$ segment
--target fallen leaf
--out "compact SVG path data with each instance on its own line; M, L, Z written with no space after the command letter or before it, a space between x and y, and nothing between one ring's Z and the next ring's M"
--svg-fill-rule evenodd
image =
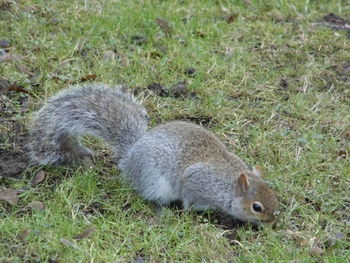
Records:
M171 34L173 29L172 28L166 20L160 18L156 18L156 20L155 20L160 29L166 34L169 35Z
M231 14L225 17L225 21L229 24L235 22L237 19L239 15L237 14Z
M24 87L15 83L12 84L7 88L12 91L20 92L28 94L30 94Z
M3 200L7 202L12 205L16 205L19 199L17 195L18 194L18 190L3 188L5 189L0 190L0 200Z
M90 81L94 81L97 77L97 75L95 74L89 74L85 76L80 79L80 82Z
M93 231L94 232L96 229L97 228L93 225L91 225L87 227L85 231L75 236L74 239L79 240L89 237Z
M26 210L37 211L41 211L45 210L45 207L43 203L39 201L33 201L29 203L25 208Z
M39 170L41 171L38 171L34 177L33 177L31 181L32 185L36 185L40 183L44 180L46 175L44 171L43 170Z

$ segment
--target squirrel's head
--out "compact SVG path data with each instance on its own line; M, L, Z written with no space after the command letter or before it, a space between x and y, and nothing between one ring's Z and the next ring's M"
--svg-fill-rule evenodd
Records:
M237 186L240 194L242 198L242 203L243 215L245 220L253 223L257 223L272 224L275 219L275 214L278 208L278 201L276 196L272 189L263 180L261 171L257 168L255 166L253 170L245 173L241 173L238 179Z

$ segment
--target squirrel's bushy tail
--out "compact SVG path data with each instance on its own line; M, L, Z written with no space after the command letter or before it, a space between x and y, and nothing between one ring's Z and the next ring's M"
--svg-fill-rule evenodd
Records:
M111 146L116 159L122 157L133 144L146 132L148 121L148 116L142 105L135 100L133 96L125 92L119 87L112 87L102 84L89 84L91 85L76 86L62 91L47 101L49 102L37 112L32 123L32 132L29 145L29 154L33 164L68 164L83 160L91 157L91 151L80 143L81 136L90 135L102 138Z

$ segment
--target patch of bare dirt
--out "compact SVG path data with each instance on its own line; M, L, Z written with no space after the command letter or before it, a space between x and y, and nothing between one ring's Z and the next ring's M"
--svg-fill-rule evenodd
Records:
M151 84L147 86L147 90L151 91L154 94L161 97L187 98L192 99L198 98L197 97L197 93L194 91L190 91L188 88L186 81L181 81L176 84L167 88L159 83L151 83Z
M0 120L2 126L1 130L3 135L0 138L0 176L7 177L17 177L29 166L29 161L25 145L27 144L28 133L24 127L19 122L14 119L9 122L5 117L4 120Z
M20 175L28 166L28 159L26 155L22 152L10 151L1 151L0 154L0 176L7 177L16 177Z
M349 40L350 38L350 21L343 18L333 13L328 13L330 14L325 15L321 20L316 23L317 25L324 26L328 27L334 30L343 31L347 32L347 36Z
M237 236L235 231L238 229L248 225L248 224L241 221L231 216L222 213L217 211L209 211L205 212L196 212L196 221L206 223L204 222L209 222L217 227L225 230L225 238L229 239L230 242L236 241L238 237ZM183 213L183 206L181 201L175 201L166 206L167 207L173 210L177 210L179 213ZM252 226L253 230L257 230L260 228L257 226Z
M28 112L31 101L30 92L20 84L9 80L0 78L0 135L0 176L7 177L17 177L24 170L28 167L29 161L27 155L26 145L28 137L28 132L21 121L21 116Z
M218 227L219 227L225 230L232 230L240 228L247 224L243 222L236 219L231 216L223 214L219 212L216 212L211 214L207 213L204 213L203 216L205 218L211 223Z
M330 66L329 69L333 71L336 75L339 80L342 81L346 82L346 81L350 80L350 61L345 61L347 62L339 63L340 64Z

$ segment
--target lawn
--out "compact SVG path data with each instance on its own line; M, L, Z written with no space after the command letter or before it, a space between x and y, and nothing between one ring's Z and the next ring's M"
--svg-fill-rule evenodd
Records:
M347 262L350 257L350 16L350 1L306 0L221 0L213 1L88 0L82 1L0 0L0 163L0 262L277 262ZM281 207L275 227L257 227L228 220L213 210L207 213L185 212L175 207L165 208L160 215L152 204L144 200L128 187L111 161L109 146L88 137L85 142L97 150L96 164L90 167L26 167L25 144L31 113L40 108L52 94L73 84L86 83L90 81L122 85L142 100L151 118L151 126L175 119L195 122L215 133L229 148L250 164L262 167L267 180L278 196Z

